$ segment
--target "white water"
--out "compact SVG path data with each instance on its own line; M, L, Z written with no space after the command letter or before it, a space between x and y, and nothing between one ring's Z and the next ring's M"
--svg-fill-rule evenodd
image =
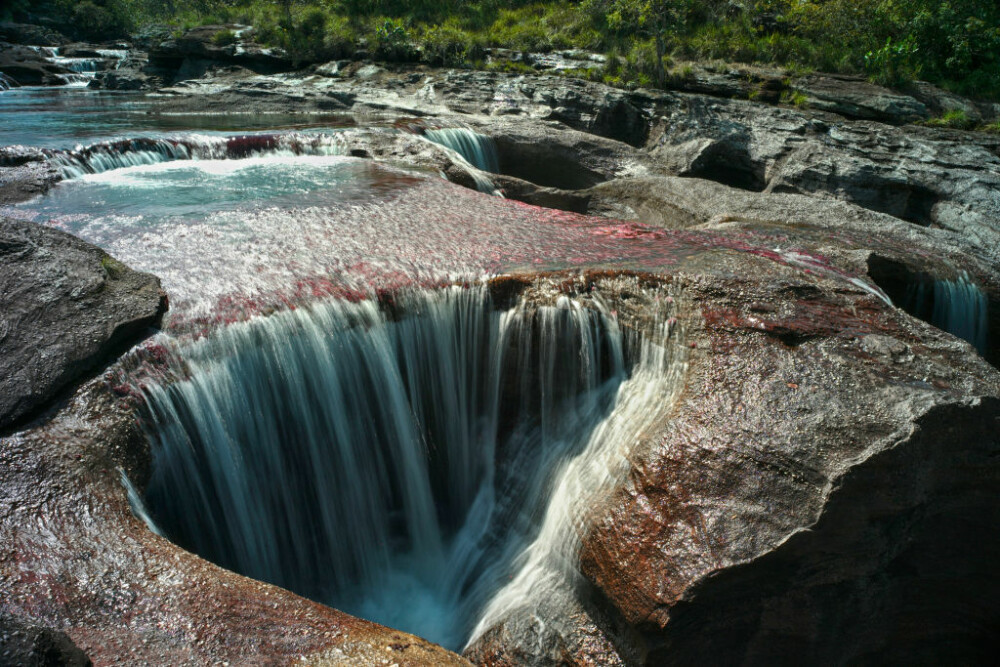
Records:
M486 173L499 173L499 163L495 145L492 139L465 128L443 128L445 129L426 130L422 136L427 140L445 148L453 154L455 160L467 168L475 181L478 191L499 196L499 191Z
M155 522L183 546L236 571L278 584L340 608L460 649L489 598L511 577L514 558L538 534L514 584L532 589L555 553L568 555L574 550L564 531L576 512L618 474L624 455L644 426L663 413L673 389L669 354L659 345L645 344L638 372L627 380L622 334L608 313L562 298L558 307L519 306L506 312L495 311L485 290L454 288L399 297L401 319L391 320L374 302L330 302L232 326L181 351L186 380L148 389L155 472L146 494ZM494 600L490 610L510 607Z
M71 151L53 152L49 159L62 171L64 177L68 179L125 168L185 160L216 160L270 156L276 158L299 156L340 156L346 153L345 141L339 133L324 134L287 133L278 135L248 135L241 137L230 137L211 135L187 134L176 138L148 139L144 138L105 142L79 147Z
M488 603L469 639L470 644L509 615L520 610L540 624L539 641L544 643L543 632L560 633L559 621L574 604L557 602L572 599L581 579L578 569L581 536L585 530L585 515L607 500L611 490L627 471L629 458L653 432L652 428L666 419L681 388L686 365L684 347L669 339L678 334L676 321L671 317L658 326L658 340L642 342L640 358L630 378L619 386L612 411L592 432L583 450L561 466L536 539L516 559L517 573ZM555 604L556 616L548 616L544 610Z
M499 173L499 160L495 144L491 138L477 133L466 128L445 128L426 130L423 136L432 141L449 148L462 155L465 160L480 170L492 173Z

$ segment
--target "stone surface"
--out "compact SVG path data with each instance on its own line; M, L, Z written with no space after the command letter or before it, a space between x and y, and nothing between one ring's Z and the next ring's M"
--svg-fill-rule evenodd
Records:
M41 150L20 146L0 147L0 204L17 203L47 192L62 177L58 170L48 162Z
M0 393L0 428L5 429L51 400L58 392L158 323L166 307L166 296L153 276L132 271L97 248L61 231L31 223L0 219Z
M863 78L854 76L824 74L806 76L796 79L792 87L794 91L804 96L806 104L814 108L835 113L852 118L883 121L894 123L906 123L929 118L931 113L924 104L914 97L870 83Z
M51 28L37 25L11 22L0 22L0 41L14 44L58 47L69 43L71 41L66 36Z
M174 81L198 77L190 75L200 66L202 73L215 63L235 64L258 73L273 73L292 69L292 60L279 49L265 48L252 40L252 32L248 26L234 25L211 25L197 27L186 31L183 35L165 40L149 50L149 59L153 65L165 69L175 69ZM218 42L216 36L225 31L233 32L232 43ZM207 64L198 66L199 61Z
M363 621L270 586L218 568L152 533L132 515L119 469L140 480L149 466L148 444L134 420L132 403L111 392L104 377L86 383L56 414L20 432L0 438L0 460L5 474L0 489L0 614L62 631L97 664L285 664L301 661L311 665L468 664L456 656L419 638Z

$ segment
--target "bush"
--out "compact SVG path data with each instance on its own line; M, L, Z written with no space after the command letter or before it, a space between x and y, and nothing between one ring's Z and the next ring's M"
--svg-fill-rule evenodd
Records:
M422 43L423 53L423 59L433 65L458 66L484 58L485 52L481 39L466 31L460 29L450 22L443 25L431 27L424 32Z
M68 22L67 31L95 41L101 41L127 37L129 33L134 27L126 5L118 0L107 0L99 4L91 0L72 3L68 16Z
M375 55L380 58L391 61L404 61L412 59L415 54L411 37L406 25L402 20L384 17L379 17L375 22L376 27L374 32L373 43Z
M885 45L878 50L870 51L864 57L865 67L873 81L882 85L897 87L904 85L917 79L920 73L920 65L916 63L914 57L917 51L917 47L913 39L909 37L905 41L894 43L891 38L887 39Z

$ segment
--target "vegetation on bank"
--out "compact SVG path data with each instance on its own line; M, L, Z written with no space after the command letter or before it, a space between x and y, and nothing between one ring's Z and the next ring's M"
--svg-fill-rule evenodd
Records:
M508 0L43 0L13 0L6 11L9 18L48 16L67 29L89 39L121 37L163 23L177 30L213 23L241 23L255 26L260 41L287 49L300 63L352 56L359 50L384 60L417 60L438 65L482 67L487 47L536 52L577 48L609 54L605 69L585 73L617 84L662 85L674 62L682 60L719 60L780 66L793 69L865 74L877 82L898 87L919 78L972 97L1000 99L1000 3L990 0Z

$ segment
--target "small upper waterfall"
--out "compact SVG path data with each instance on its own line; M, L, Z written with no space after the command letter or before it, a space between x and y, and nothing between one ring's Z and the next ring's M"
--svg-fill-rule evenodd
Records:
M967 273L963 272L954 280L935 280L931 282L915 282L909 286L902 307L932 324L969 342L982 354L986 353L988 341L988 301L984 292L970 280Z
M469 172L475 181L477 190L484 193L497 195L501 194L486 173L499 173L499 162L495 145L491 138L474 132L466 128L426 129L422 135L427 140L444 147L453 153L457 160L470 167Z
M449 148L458 153L477 169L491 173L499 173L499 160L495 144L491 138L473 131L466 128L444 128L442 129L429 129L424 132L423 136L434 142Z
M489 598L515 573L515 561L534 571L548 560L537 546L515 560L532 539L558 551L571 544L565 522L615 472L621 448L630 446L643 425L660 413L670 392L665 347L647 343L642 348L638 370L630 380L627 339L596 296L585 305L562 296L556 306L538 306L522 301L509 310L497 310L485 288L456 288L398 295L388 307L372 301L330 301L236 324L179 350L178 381L148 387L148 427L154 450L153 476L145 493L154 522L172 539L213 561L250 576L278 584L353 613L423 635L457 649L467 639Z

